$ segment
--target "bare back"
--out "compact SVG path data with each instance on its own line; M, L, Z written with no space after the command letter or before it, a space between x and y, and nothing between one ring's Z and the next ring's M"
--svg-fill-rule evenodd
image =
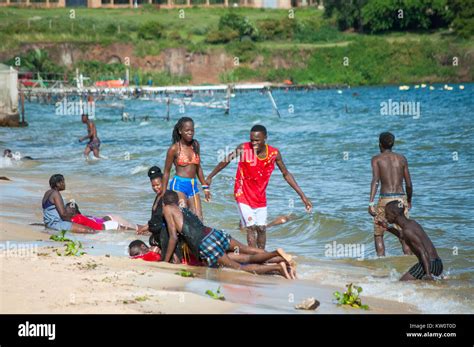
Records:
M393 152L385 152L378 155L373 158L374 164L377 167L381 184L380 192L383 194L392 193L404 193L403 182L405 177L405 173L408 169L407 166L407 162L404 156Z
M413 220L410 220L402 232L402 236L404 240L413 253L421 260L421 253L425 251L430 260L440 258L432 242L420 224Z

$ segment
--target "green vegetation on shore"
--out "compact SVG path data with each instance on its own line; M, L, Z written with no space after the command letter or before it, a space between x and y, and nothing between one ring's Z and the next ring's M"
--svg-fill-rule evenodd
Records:
M220 82L231 83L246 81L269 81L277 83L287 79L299 84L339 84L362 85L399 83L472 81L474 76L473 55L474 44L466 30L460 35L446 27L433 30L406 32L388 32L381 34L356 33L338 30L338 16L325 17L323 11L313 8L297 8L292 18L287 10L196 8L184 9L184 18L180 18L179 9L167 10L146 6L138 9L92 9L76 8L72 19L70 9L0 8L0 60L14 66L15 57L21 57L22 67L29 71L50 72L58 75L67 73L71 79L76 68L94 80L124 78L126 66L122 63L110 62L88 57L88 51L97 46L106 48L113 44L132 45L133 56L141 58L160 55L168 49L185 48L189 53L212 54L226 53L229 57L238 57L239 64L219 75ZM167 71L132 65L130 75L131 83L146 84L149 80L155 85L164 85L193 83L192 76L185 74L172 74ZM65 66L56 58L48 58L47 52L59 44L66 44L81 49L83 59ZM32 47L41 47L40 52L32 51ZM34 57L38 55L44 55L40 60Z

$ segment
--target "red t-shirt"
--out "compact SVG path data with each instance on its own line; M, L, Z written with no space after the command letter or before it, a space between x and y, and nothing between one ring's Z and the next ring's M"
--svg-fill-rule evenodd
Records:
M98 223L95 221L81 214L77 214L71 218L71 222L73 222L82 225L87 226L95 230L103 230L103 224Z
M161 255L158 253L151 251L150 251L147 253L142 255L138 255L131 258L134 259L142 259L146 261L161 261Z
M236 175L236 179L234 189L234 195L237 202L248 205L252 208L266 207L266 189L275 166L275 162L278 154L278 149L268 145L266 145L267 156L263 159L261 159L256 155L250 142L242 144L244 150L239 161Z

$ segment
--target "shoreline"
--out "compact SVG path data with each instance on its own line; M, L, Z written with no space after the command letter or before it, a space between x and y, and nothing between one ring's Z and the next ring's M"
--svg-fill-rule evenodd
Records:
M256 314L296 314L320 313L341 314L384 314L421 313L412 305L363 295L362 300L370 306L370 311L335 306L331 293L342 289L312 280L302 280L288 281L276 276L261 276L233 270L221 270L151 262L107 255L58 256L55 251L64 249L63 243L56 242L52 245L40 245L49 242L49 234L39 231L37 227L8 222L2 217L0 221L0 260L3 281L0 285L0 313L6 314L59 313L93 313L132 314L136 313L171 314L214 314L233 313ZM303 311L294 309L294 305L309 297L315 297L322 305L315 311ZM214 300L204 295L207 288L216 291L219 286L227 301ZM183 268L194 273L196 278L183 278L175 273ZM18 251L26 247L26 254Z

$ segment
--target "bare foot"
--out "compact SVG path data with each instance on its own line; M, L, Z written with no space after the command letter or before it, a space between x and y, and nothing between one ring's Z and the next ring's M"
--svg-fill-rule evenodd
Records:
M292 256L286 253L282 248L278 248L277 251L280 256L289 264L290 264L292 260Z
M287 270L286 265L284 262L280 262L279 264L281 268L281 271L280 272L282 276L283 276L287 279L292 279L289 274Z

